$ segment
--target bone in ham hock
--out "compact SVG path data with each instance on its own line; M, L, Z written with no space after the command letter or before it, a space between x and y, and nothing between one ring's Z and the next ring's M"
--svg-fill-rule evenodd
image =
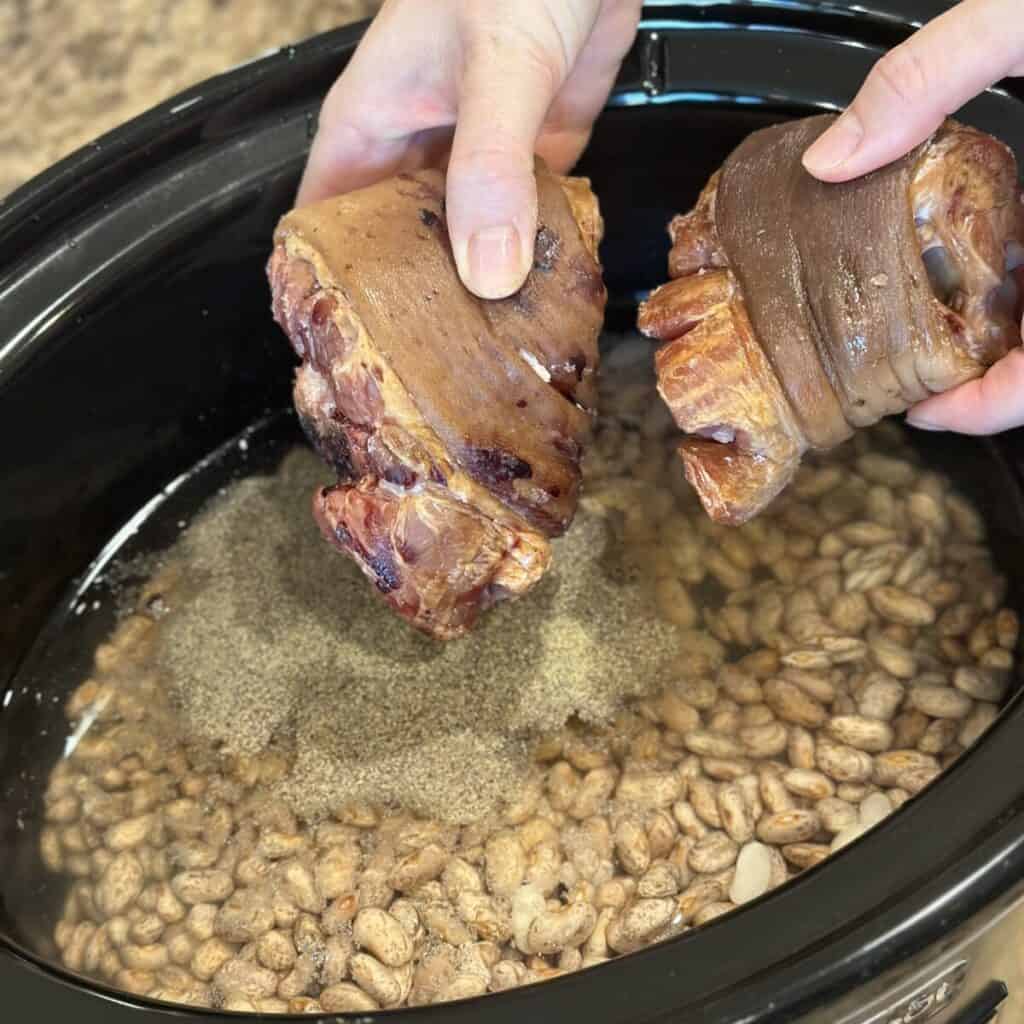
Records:
M687 476L713 519L738 525L760 512L790 482L806 449L835 447L858 429L977 376L1019 343L1024 273L1024 207L1013 153L997 139L951 121L908 157L861 180L839 185L820 184L802 169L801 155L834 119L827 115L770 127L745 139L708 183L693 211L671 222L670 282L655 291L640 310L639 329L664 343L656 355L659 390L685 436L679 448Z
M269 267L274 313L302 361L293 389L296 408L308 438L338 473L338 484L314 495L314 514L326 539L353 558L395 611L415 627L444 640L471 630L480 613L500 600L521 596L541 578L551 562L549 539L565 531L574 517L580 484L580 460L591 431L600 332L606 295L596 252L603 229L596 199L584 179L558 178L538 164L539 226L532 272L521 291L505 301L481 301L466 290L458 278L446 229L443 173L432 170L403 174L371 187L293 211L281 219Z

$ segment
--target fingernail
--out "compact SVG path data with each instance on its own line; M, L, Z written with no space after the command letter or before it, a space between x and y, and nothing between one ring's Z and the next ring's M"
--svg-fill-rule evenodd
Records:
M852 157L858 148L864 136L864 128L858 116L852 110L848 110L814 143L806 151L803 158L803 164L810 173L819 174L835 170Z
M502 225L480 229L470 239L467 254L469 284L473 291L481 297L491 299L504 298L516 291L522 285L523 271L522 246L518 230L512 225Z
M911 412L907 414L906 419L907 424L917 429L934 432L946 432L947 428L931 421L926 418L918 416Z

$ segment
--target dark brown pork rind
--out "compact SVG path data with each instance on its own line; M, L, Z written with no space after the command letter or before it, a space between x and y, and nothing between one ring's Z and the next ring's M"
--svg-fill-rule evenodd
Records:
M803 169L801 156L834 119L824 116L769 127L752 135L737 148L706 188L695 210L672 223L671 283L655 291L640 312L640 330L666 343L657 356L660 391L687 437L679 448L688 474L714 519L739 523L756 514L788 484L806 448L831 448L860 428L976 376L1019 342L1019 301L1006 301L1014 292L1011 252L1022 239L1021 198L1014 155L994 138L950 121L933 138L902 160L855 182L822 184ZM940 291L923 255L953 283Z

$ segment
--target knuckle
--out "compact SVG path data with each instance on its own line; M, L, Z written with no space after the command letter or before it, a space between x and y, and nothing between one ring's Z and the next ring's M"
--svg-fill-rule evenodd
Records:
M490 75L513 72L523 80L542 87L553 95L560 88L570 69L569 56L557 32L553 28L549 34L511 18L472 19L465 34L466 65L468 70Z
M902 45L886 53L875 65L873 75L880 84L904 104L909 105L918 103L930 94L931 73L918 48L910 45Z
M529 183L532 167L529 156L511 147L495 145L480 145L471 147L452 160L451 175L458 182L469 183L475 187L490 188L524 187Z

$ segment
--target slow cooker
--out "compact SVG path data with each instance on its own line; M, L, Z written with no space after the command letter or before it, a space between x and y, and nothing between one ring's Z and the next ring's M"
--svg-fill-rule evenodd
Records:
M73 155L0 203L0 859L0 990L5 1018L117 1022L161 1018L228 1020L231 1015L167 1006L114 991L57 966L50 937L61 894L37 856L42 787L66 737L61 708L76 673L50 667L61 631L95 586L95 559L140 529L146 510L175 496L188 469L289 400L291 364L287 346L270 318L263 270L273 225L290 203L315 124L318 102L356 46L365 25L318 37L199 85ZM953 1024L1024 1020L1024 803L1020 770L1024 709L1019 693L985 737L923 794L863 839L786 887L696 932L581 973L478 1000L399 1012L418 1022L577 1020L598 1024L634 1022L904 1024L925 1020ZM612 328L629 324L638 298L663 277L668 217L691 203L704 179L746 133L776 119L843 107L880 53L947 5L921 0L866 0L856 5L816 0L699 0L651 5L582 166L600 195L609 231L604 247ZM928 461L947 470L986 511L997 556L1013 582L1012 601L1024 608L1024 451L1019 433L985 441L947 436L914 436ZM971 103L964 118L1006 139L1024 157L1024 89L1006 84ZM112 625L110 602L86 618L97 639Z

